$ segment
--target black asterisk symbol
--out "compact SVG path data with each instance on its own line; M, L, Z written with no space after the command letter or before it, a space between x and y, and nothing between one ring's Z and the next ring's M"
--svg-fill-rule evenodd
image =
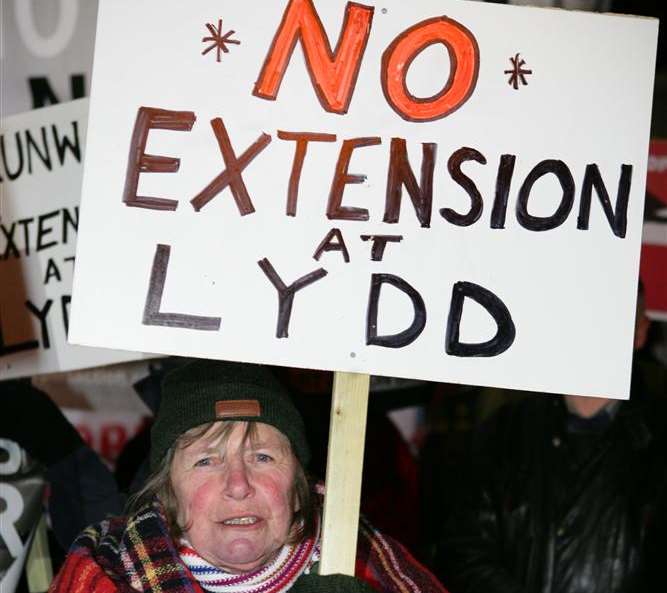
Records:
M220 62L221 58L221 51L227 53L229 52L227 45L232 44L240 45L240 41L230 38L236 32L232 29L223 35L222 30L222 19L218 19L218 25L216 28L211 22L205 25L211 35L202 38L202 43L211 42L209 46L202 51L203 56L215 48L217 52L217 62Z
M511 75L508 82L514 89L519 89L519 82L524 85L527 85L528 83L525 77L527 75L532 74L532 70L529 70L522 67L525 65L525 60L520 59L520 53L516 53L514 57L509 57L512 64L512 69L503 71L505 74L509 74Z

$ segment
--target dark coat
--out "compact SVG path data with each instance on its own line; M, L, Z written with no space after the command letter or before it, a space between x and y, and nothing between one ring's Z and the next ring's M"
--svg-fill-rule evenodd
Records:
M453 513L437 554L438 571L448 589L461 593L621 593L667 590L663 552L667 529L665 491L667 475L667 454L662 433L666 415L651 403L622 402L613 417L602 417L582 426L567 410L561 397L534 396L502 410L483 427L475 449L473 480L464 491L464 499Z

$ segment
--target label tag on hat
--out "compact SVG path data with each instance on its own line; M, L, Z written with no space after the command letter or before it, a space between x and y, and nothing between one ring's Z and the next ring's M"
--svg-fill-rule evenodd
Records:
M239 417L259 417L261 413L260 403L256 400L222 400L215 403L215 413L217 418L221 419Z

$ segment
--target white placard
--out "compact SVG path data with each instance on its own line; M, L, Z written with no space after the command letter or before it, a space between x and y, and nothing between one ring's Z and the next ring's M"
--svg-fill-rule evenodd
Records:
M51 0L47 1L3 0L2 5L0 59L2 70L2 83L0 87L0 103L4 117L47 105L78 99L88 94L92 64L97 7L97 0Z
M291 0L242 2L202 0L187 7L177 0L104 0L100 3L70 340L76 343L205 357L620 398L628 396L634 312L657 31L657 20L442 0L364 2ZM313 133L300 169L294 133ZM606 213L598 194L610 194Z
M86 368L142 358L138 353L86 348L66 344L66 329L69 319L72 279L77 235L82 167L89 100L81 99L73 102L9 117L0 123L0 310L0 380L23 376Z

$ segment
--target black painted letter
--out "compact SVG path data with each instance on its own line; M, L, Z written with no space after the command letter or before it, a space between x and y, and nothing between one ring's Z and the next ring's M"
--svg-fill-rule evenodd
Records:
M510 154L502 154L500 160L497 175L495 197L491 215L491 222L490 227L494 229L504 229L505 225L506 213L510 188L516 159L516 155Z
M398 276L387 274L372 274L367 317L366 340L367 345L374 345L392 348L400 348L410 344L417 339L424 329L426 322L426 310L424 302L420 294L409 284ZM378 310L378 303L382 286L386 283L392 285L406 294L412 302L414 309L414 318L412 324L405 330L396 334L392 334L381 336L377 336Z
M588 230L589 224L592 188L595 189L613 233L620 238L624 238L626 234L627 220L627 212L632 173L632 166L627 164L621 165L621 172L619 180L616 202L616 210L612 209L610 199L597 164L588 164L586 168L582 188L580 205L577 228L583 230Z
M313 283L327 275L327 271L322 268L320 268L294 281L290 286L285 285L267 258L264 258L257 263L278 291L279 307L276 338L288 338L288 329L294 297L295 293L306 286Z
M149 287L146 299L142 322L144 325L170 327L208 331L216 331L220 329L221 318L201 316L186 314L161 312L160 308L167 274L171 246L163 244L157 244L150 277Z
M461 163L471 160L478 162L485 165L487 161L483 154L473 148L463 147L451 155L448 161L448 171L453 180L464 189L470 198L471 204L470 210L465 214L461 214L450 208L443 208L439 211L442 217L449 222L458 226L469 226L476 222L481 216L483 209L483 199L473 180L471 179L461 171Z
M516 206L516 215L519 222L524 228L534 231L542 231L554 229L564 222L571 211L574 201L575 184L570 170L564 162L559 160L543 160L534 167L526 178L520 189ZM555 213L548 217L538 217L530 215L527 210L527 205L533 185L539 178L549 173L556 175L561 186L563 195L560 203Z
M446 330L445 351L450 355L464 357L471 357L475 356L488 357L499 355L508 349L512 344L515 338L515 327L508 309L502 301L494 294L488 290L476 284L469 282L458 282L453 286L452 297ZM486 309L496 322L497 326L497 332L493 338L483 343L462 343L459 339L459 330L465 297L471 298Z

